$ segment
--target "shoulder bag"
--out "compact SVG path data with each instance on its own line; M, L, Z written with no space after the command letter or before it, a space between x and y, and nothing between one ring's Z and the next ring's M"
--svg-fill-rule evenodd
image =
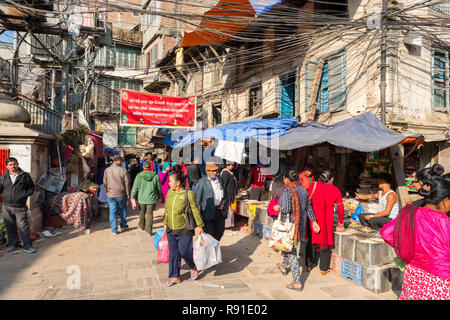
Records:
M185 192L185 201L186 205L185 208L186 226L187 230L193 230L197 227L190 205L188 197L188 190L186 187Z
M286 221L281 221L281 212L278 216L277 220L274 221L272 228L271 239L270 237L269 247L285 252L291 252L294 244L294 238L295 224L290 222L290 216L288 213L286 216Z

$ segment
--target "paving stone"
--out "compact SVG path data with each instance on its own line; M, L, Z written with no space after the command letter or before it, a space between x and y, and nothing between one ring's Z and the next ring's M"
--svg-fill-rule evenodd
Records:
M270 295L271 295L273 299L278 300L292 300L288 295L281 290L270 290Z
M319 289L328 294L333 298L344 298L351 296L354 292L355 288L351 285L341 285L337 286L323 287Z

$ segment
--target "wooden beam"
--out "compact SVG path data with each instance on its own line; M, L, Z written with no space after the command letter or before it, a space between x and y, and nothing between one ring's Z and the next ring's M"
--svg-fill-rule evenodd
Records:
M166 70L171 77L176 84L176 78L173 74L173 73L170 72L170 70Z
M189 53L188 52L189 55L196 65L198 67L199 71L201 70L201 66L200 65L194 57Z
M395 183L397 187L396 191L398 196L398 201L401 208L405 206L409 194L407 189L406 184L404 173L404 159L403 157L404 153L404 149L403 145L396 145L391 147L390 148L390 156L392 161L393 169L393 176Z
M188 80L187 76L182 72L184 71L179 71L179 73L183 76L186 81L187 83L188 81Z
M206 60L208 59L200 52L201 51L197 49L197 50L199 54L203 59L205 62L206 63L209 65L212 63Z
M215 56L216 56L219 61L220 62L222 63L223 61L220 56L219 56L217 52L212 46L208 46L211 50Z
M308 103L308 109L306 116L306 120L304 121L313 121L314 119L317 107L317 99L318 90L320 86L322 72L323 72L324 61L322 58L318 63L315 74L314 79L314 83L313 87Z

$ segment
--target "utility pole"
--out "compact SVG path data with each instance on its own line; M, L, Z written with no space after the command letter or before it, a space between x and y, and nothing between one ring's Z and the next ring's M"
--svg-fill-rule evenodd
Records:
M69 50L69 40L68 38L65 34L63 37L63 58L62 60L63 62L61 70L61 94L62 98L61 109L61 113L64 117L65 112L68 108L69 88L69 56L68 58Z
M382 6L381 29L381 60L380 69L381 67L380 74L380 94L381 116L381 121L386 125L386 73L387 55L386 51L387 43L387 22L386 24L387 16L387 0L382 0Z

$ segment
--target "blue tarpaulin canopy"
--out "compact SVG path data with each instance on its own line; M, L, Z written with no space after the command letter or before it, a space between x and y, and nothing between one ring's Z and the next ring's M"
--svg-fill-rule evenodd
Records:
M343 147L362 152L372 152L381 150L406 141L415 141L418 145L424 141L423 135L418 134L405 136L394 132L389 129L374 115L368 112L349 119L344 120L331 125L326 125L316 122L308 122L292 129L286 134L280 137L278 147L279 150L290 150L306 146L310 146L327 142L336 146ZM272 143L267 139L258 137L257 141L264 146L271 147Z
M221 125L204 130L190 131L186 131L169 135L164 138L163 143L168 145L173 148L180 148L192 144L196 141L203 138L213 138L217 140L221 140L240 141L245 142L245 140L252 138L262 138L270 140L270 139L284 135L291 128L298 125L298 120L286 117L285 118L267 119L254 119L246 121L237 122Z
M271 9L274 5L279 4L284 0L249 0L250 3L254 9L257 15L260 15L266 12Z

